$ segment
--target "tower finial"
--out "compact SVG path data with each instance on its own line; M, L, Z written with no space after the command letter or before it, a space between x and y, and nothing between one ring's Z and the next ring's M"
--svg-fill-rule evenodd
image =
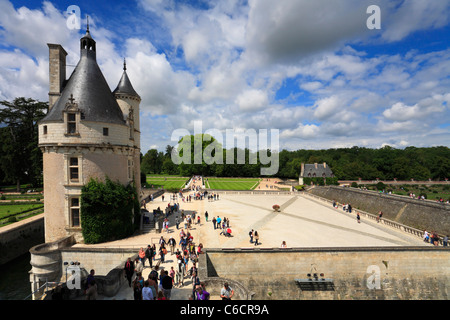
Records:
M126 58L124 58L124 65L123 70L126 71L127 70L126 65Z
M89 17L90 16L86 15L87 21L87 33L89 33Z

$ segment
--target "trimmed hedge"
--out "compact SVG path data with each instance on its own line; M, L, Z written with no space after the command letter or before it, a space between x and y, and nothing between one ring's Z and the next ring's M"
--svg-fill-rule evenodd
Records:
M138 197L135 188L130 184L125 186L117 182L113 182L107 177L104 182L90 178L92 179L82 188L80 208L82 225L82 232L85 244L93 244L117 240L125 238L133 234L139 222L140 208Z

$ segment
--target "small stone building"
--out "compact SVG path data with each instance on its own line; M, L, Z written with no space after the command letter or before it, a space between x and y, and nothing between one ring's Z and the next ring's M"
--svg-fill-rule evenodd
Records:
M66 80L66 52L62 46L57 44L49 44L49 75L50 81L49 110L45 118L39 122L39 146L43 153L43 168L45 205L45 242L52 242L72 234L74 234L77 241L83 242L81 230L83 223L80 219L80 197L82 187L92 178L103 180L108 177L125 185L133 183L139 196L141 192L140 179L140 134L139 109L141 98L133 88L127 74L125 61L122 76L116 89L112 92L97 63L96 57L97 51L96 43L90 33L88 25L86 34L80 39L80 59L71 76Z
M318 178L320 177L325 178L330 177L334 177L334 175L332 171L329 166L325 163L320 164L316 163L312 164L308 164L302 163L301 166L301 171L299 177L299 185L303 185L304 183L304 178Z

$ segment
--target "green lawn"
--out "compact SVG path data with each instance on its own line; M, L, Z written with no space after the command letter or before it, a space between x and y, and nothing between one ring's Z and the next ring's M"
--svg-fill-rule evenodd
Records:
M151 175L147 175L147 179L146 179L148 187L158 188L163 187L164 189L177 188L182 188L188 180L190 178L186 177L172 176L167 176L157 175L159 176Z
M44 204L11 204L13 205L7 204L9 205L0 205L0 219L1 219L5 217L23 212L28 210L42 208Z
M257 187L261 179L255 178L207 178L206 184L206 188L221 190L252 190Z

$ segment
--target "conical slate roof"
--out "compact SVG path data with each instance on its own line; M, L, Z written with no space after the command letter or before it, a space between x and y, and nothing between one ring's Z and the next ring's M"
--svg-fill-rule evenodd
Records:
M121 78L117 87L113 92L115 94L125 94L133 96L140 98L140 97L134 89L128 76L126 70L126 65L124 61L124 70Z
M86 34L81 40L81 56L78 64L70 77L59 98L42 121L42 122L59 121L63 121L63 111L73 95L74 103L76 103L81 112L81 120L85 121L104 122L108 123L125 124L124 115L113 94L96 61L95 42L90 35L88 30Z

